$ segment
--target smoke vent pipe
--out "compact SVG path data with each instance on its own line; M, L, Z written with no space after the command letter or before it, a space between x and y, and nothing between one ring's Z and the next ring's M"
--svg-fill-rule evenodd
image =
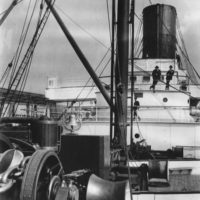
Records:
M175 57L176 45L176 10L173 6L161 4L155 4L157 5L153 5L146 7L143 11L143 58L168 58L170 59Z

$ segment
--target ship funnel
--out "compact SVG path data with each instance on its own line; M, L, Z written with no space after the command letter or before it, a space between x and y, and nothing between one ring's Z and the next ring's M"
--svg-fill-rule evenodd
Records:
M143 14L143 58L167 58L171 59L175 58L176 46L176 10L173 6L161 4L155 4L157 5L152 5L145 8L144 7Z

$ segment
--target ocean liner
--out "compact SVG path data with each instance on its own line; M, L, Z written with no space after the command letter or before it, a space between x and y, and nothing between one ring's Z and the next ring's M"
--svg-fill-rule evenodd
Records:
M47 11L52 13L67 38L84 66L97 86L92 99L63 98L63 102L67 100L69 106L57 116L57 107L62 100L64 92L62 88L50 88L46 90L46 96L53 101L55 107L39 119L27 118L1 118L2 125L7 126L1 129L2 152L0 163L0 198L5 199L65 199L69 198L78 199L159 199L198 199L200 194L200 160L199 111L198 74L188 58L178 25L176 9L172 5L159 4L151 5L143 9L143 40L142 57L137 56L136 45L140 43L134 40L134 9L135 1L121 0L112 2L112 30L111 75L109 79L110 83L104 85L92 68L55 9L52 2L45 0L48 6ZM31 54L39 38L44 23L42 20L30 47L27 52ZM17 77L11 82L7 94L12 96L12 91L22 74L26 64L22 64ZM152 73L155 68L159 68L161 73L153 89L151 86L153 82ZM7 96L1 103L1 114L5 112L5 106L10 100ZM167 73L170 67L174 70L168 86L167 84ZM20 133L19 139L13 134L18 128ZM86 105L92 100L92 105ZM99 178L90 174L95 173ZM24 60L28 62L27 55ZM48 19L45 14L43 19Z

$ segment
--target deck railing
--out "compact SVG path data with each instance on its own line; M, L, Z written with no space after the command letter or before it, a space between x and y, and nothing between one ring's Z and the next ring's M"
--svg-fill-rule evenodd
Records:
M191 122L195 122L195 121L191 115L190 117L190 111L189 107L183 106L141 106L138 112L139 117L140 115L140 120L136 119L136 121L145 122L186 122L190 123ZM88 107L75 107L74 106L73 111L66 112L65 116L68 116L73 113L74 114L78 115L82 122L109 122L110 120L110 108L105 106L101 107L90 107L86 106ZM51 116L55 119L59 117L61 115L62 111L57 111L55 112L51 111ZM127 118L129 123L131 119L131 109L129 106L128 111L128 116Z

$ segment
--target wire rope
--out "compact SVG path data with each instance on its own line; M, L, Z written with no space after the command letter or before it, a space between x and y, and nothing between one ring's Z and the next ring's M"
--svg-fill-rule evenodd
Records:
M6 13L9 9L10 8L6 9L0 13L0 15L2 15ZM19 0L21 1L18 1L17 0L16 5L22 2L24 0ZM14 2L13 0L12 5Z
M111 31L110 18L109 9L108 0L106 0L107 13L108 21L109 31L110 39L110 43L111 43L111 39L112 35L111 37Z
M21 96L23 93L26 83L29 73L32 62L35 46L34 47L34 48L31 54L30 59L28 63L28 67L26 67L23 79L21 85L19 92L19 96L16 102L17 104L15 111L16 114L17 108L20 102ZM42 13L44 0L41 0L40 8L40 12L39 13L37 25L36 30L34 35L35 37L36 33L38 33L41 23L42 25L42 20L46 19L43 17L42 19ZM45 14L44 15L45 17Z
M26 22L28 18L28 13L31 5L31 1L33 0L30 0L28 7L27 13L25 19L24 24L23 26L21 35L19 44L17 49L16 56L14 60L13 69L11 76L10 82L9 84L10 86L8 87L12 87L12 82L14 81L15 77L14 75L16 71L17 65L19 61L20 56L25 42L28 32L33 16L33 15L35 11L38 0L36 0L30 17L29 21L26 28L25 25L26 27Z
M135 12L134 14L139 21L142 22L142 20Z
M150 5L152 5L152 1L150 0L149 1Z
M178 35L180 39L180 43L181 43L183 47L183 49L182 49L180 44L179 43L177 38L177 42L176 40L177 44L177 45L181 53L188 63L193 70L195 75L196 75L193 79L192 76L190 73L192 72L188 71L188 68L187 68L189 80L195 85L199 88L200 76L196 69L195 68L192 64L190 60L187 52L186 47L181 31L180 27L180 23L178 19L178 16L177 18L177 25ZM187 66L186 62L185 65ZM194 79L195 77L195 81ZM198 77L198 81L197 79Z
M78 99L84 90L87 86L91 79L91 76L87 81L86 83L78 94L76 98L74 99L69 107L67 106L61 114L58 119L59 121L61 119L63 115L68 111L66 110L72 107L74 103L76 103ZM109 48L104 55L98 64L94 71L96 72L98 68L99 68L109 52L110 52L110 48Z
M15 54L19 54L15 57L16 59L14 65L12 68L12 71L10 80L9 85L7 91L8 89L8 91L12 89L13 83L15 79L16 75L14 77L14 75L16 68L19 58L20 54L22 50L23 45L25 41L26 35L27 37L28 30L30 26L31 21L33 16L34 10L35 12L36 5L38 0L36 0L33 8L31 16L29 20L29 22L26 28L26 31L25 29L25 26L27 20L30 7L31 3L31 0L29 2L29 3L25 19L22 31L21 37L20 38L20 42L17 49L17 53ZM9 103L8 103L3 113L3 117L4 116L9 106ZM3 104L5 103L1 102L1 113L3 110L2 110L4 106ZM10 102L12 97L13 99L14 93L14 91L11 98L10 96ZM18 87L19 84L17 84L15 90L16 91ZM24 33L24 29L25 31L25 35ZM24 34L24 36L22 36L23 34Z
M67 18L74 24L78 27L84 32L87 34L102 46L107 49L111 49L108 47L102 42L93 35L88 31L81 26L67 14L66 15L66 11L65 13L61 8L56 5L55 6L56 8L61 11L66 18Z
M184 52L178 43L177 39L175 37L176 41L176 42L181 51L183 56L184 56L191 66L195 72L199 79L200 79L200 76L192 64L189 59L189 57L186 50L184 42L184 40L182 40L182 41L184 48L185 51ZM169 34L171 34L171 33L166 25L163 21L164 20L161 20L162 24ZM178 17L177 20L178 22Z
M10 64L9 63L5 71L7 71L8 68L10 72L11 70L10 81L11 83L12 79L12 78L15 72L16 66L16 65L15 61L17 56L21 41L22 41L22 37L24 30L25 26L29 11L31 2L31 0L29 2L28 8L27 10L25 19L21 34L17 50L15 54L15 55L10 63ZM3 87L4 87L6 80L5 78L5 81L3 85ZM11 63L12 67L9 67L9 66ZM13 63L14 61L14 65ZM8 76L7 77L8 79Z
M20 77L20 78L15 86L15 90L13 91L16 91L19 86L20 88L20 90L23 90L25 86L26 81L29 73L30 65L32 60L33 52L40 37L45 24L46 24L46 22L50 13L50 12L47 8L41 20L37 20L41 22L39 23L37 25L36 30L34 34L34 36L28 49L20 66L15 77L14 78L10 88L8 91L12 89L11 88L16 80L17 80L17 74L21 72ZM40 11L38 19L39 18L41 18L41 10ZM22 92L23 91L19 91L19 94L23 94L22 93ZM44 7L40 5L40 8L41 9ZM44 0L41 0L41 5L43 1ZM32 15L30 20L31 20L33 15ZM8 104L6 108L7 110L8 106ZM19 96L18 100L19 98L20 100L20 95ZM35 6L34 9L32 10L35 10ZM24 62L27 61L27 63ZM8 92L7 95L9 94ZM5 109L5 111L4 114L6 111ZM21 71L19 71L20 69ZM21 84L20 82L21 80ZM53 2L54 4L54 1ZM14 93L13 94L14 96Z

